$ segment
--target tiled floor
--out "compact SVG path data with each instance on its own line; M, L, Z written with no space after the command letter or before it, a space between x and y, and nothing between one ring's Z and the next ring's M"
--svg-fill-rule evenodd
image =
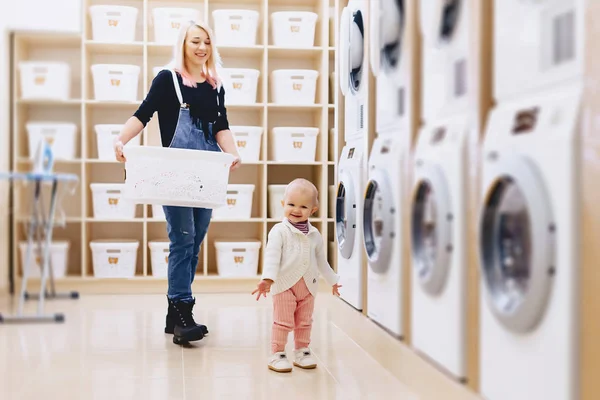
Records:
M306 371L297 368L290 374L278 374L267 369L271 316L271 303L269 299L256 302L252 296L240 294L197 295L196 319L208 325L211 335L188 349L173 345L171 336L163 334L166 299L161 295L111 296L84 296L78 301L59 300L48 303L47 310L65 311L65 324L0 325L0 400L49 399L100 399L104 400L131 399L286 399L331 399L474 400L478 398L425 363L411 351L383 332L367 319L338 299L324 293L317 298L312 348L318 359L318 369ZM0 311L7 312L8 299L0 299ZM292 345L291 340L287 348L291 356Z

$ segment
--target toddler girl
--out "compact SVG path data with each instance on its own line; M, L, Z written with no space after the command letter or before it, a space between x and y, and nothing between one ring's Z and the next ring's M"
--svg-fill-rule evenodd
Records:
M319 271L332 287L333 294L339 296L338 285L339 276L331 269L326 259L320 232L308 222L309 217L318 210L318 191L312 183L304 179L296 179L287 186L282 204L284 208L284 220L276 225L270 230L264 256L264 263L262 279L252 294L257 294L257 301L262 293L265 298L267 293L272 292L274 310L271 346L272 354L268 365L269 369L278 372L289 372L293 369L284 351L289 332L294 329L295 349L294 366L306 369L316 368L316 362L309 348L314 300L318 290Z

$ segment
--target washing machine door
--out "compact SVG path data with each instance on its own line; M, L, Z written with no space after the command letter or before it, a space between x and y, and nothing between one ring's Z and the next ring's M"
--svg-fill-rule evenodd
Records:
M413 267L423 290L430 295L437 295L441 293L445 285L450 267L453 248L452 225L454 217L452 213L452 203L446 177L439 165L426 163L422 161L416 161L416 183L413 193L411 219L411 240L413 263Z
M379 52L371 51L370 54L371 65L374 76L378 75L380 68L392 74L399 69L402 47L402 42L405 23L405 0L382 0L371 2L371 13L374 23L370 23L371 31L371 49L379 49Z
M431 45L450 41L455 31L458 24L460 8L464 0L429 0L420 2L420 23L422 33L426 42Z
M382 169L376 169L371 172L371 175L366 187L363 210L363 224L364 244L370 267L375 273L384 274L390 267L389 263L395 236L394 215L397 211L395 208L392 188L386 171Z
M480 264L488 305L500 323L511 331L523 333L534 329L541 319L547 305L555 271L556 249L554 240L556 227L554 223L550 202L544 183L535 165L528 159L522 156L512 155L493 160L497 155L491 155L486 161L486 167L490 167L493 178L486 188L479 229Z
M347 65L343 79L347 79L350 90L355 94L360 91L363 80L368 77L364 72L365 69L363 64L365 48L365 37L363 13L361 9L352 10L348 9L348 24L349 44Z
M349 83L349 78L348 80L349 72L350 33L350 12L348 7L344 7L340 18L339 49L339 69L338 67L339 74L338 78L339 80L340 90L343 96L348 95Z
M349 259L352 255L356 231L356 193L352 178L347 172L341 171L337 188L336 211L336 233L338 245L342 257Z

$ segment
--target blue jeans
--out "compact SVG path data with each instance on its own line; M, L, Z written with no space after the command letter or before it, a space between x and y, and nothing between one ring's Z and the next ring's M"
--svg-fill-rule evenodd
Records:
M163 206L164 211L167 222L167 231L170 242L170 252L168 262L168 292L167 296L170 300L187 302L193 300L191 286L194 279L198 262L200 246L205 237L209 227L212 213L212 209L171 206ZM213 135L212 128L212 123L208 124L209 135L207 140L200 123L194 123L188 109L181 108L176 130L169 147L176 148L211 151L221 151Z
M170 242L170 253L168 261L168 298L177 301L189 301L193 300L191 286L194 279L198 263L200 246L208 230L212 213L212 209L167 206L163 206L167 222L167 231Z

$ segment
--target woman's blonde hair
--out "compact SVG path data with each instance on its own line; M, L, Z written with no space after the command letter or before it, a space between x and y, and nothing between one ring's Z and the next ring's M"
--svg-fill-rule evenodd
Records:
M196 87L196 81L191 75L185 66L185 42L187 34L190 28L195 26L206 32L210 41L211 54L203 67L203 74L206 80L215 88L220 87L221 81L217 69L221 67L221 59L213 39L213 33L209 26L203 22L198 22L190 20L186 23L182 24L177 41L174 46L174 57L169 66L179 73L182 77L183 84L189 87Z

